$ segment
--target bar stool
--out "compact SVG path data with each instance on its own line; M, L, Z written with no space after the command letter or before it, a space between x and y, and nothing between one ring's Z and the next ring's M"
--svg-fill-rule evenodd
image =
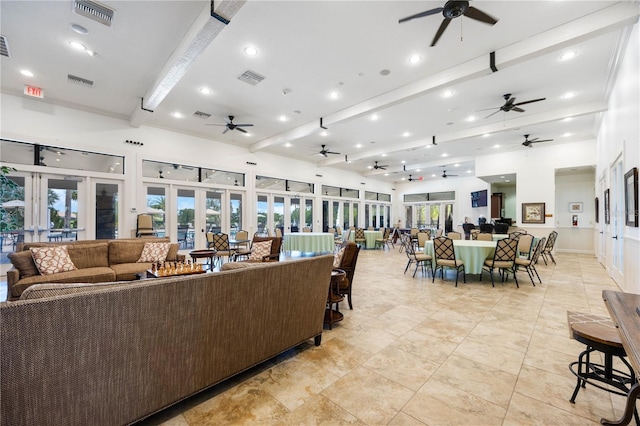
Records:
M578 360L569 364L569 369L577 378L577 383L570 401L574 404L580 387L586 387L586 383L603 390L626 397L631 387L636 381L633 369L626 359L626 353L623 347L617 328L610 318L592 314L567 311L567 317L570 333L572 338L586 345L586 349L580 353ZM593 351L602 352L604 359L604 365L591 362L590 356ZM628 373L613 368L613 356L617 356L628 369ZM640 424L637 410L635 410L634 415L638 424ZM608 389L603 384L610 385Z

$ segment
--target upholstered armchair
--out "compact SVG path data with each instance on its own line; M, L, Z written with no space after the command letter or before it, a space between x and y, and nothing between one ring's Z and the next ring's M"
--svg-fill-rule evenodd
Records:
M343 281L339 284L339 291L341 295L346 295L348 300L349 307L352 311L352 295L351 297L353 280L358 256L360 250L360 246L353 242L348 240L345 240L338 249L338 251L334 257L334 267L346 271L346 276Z

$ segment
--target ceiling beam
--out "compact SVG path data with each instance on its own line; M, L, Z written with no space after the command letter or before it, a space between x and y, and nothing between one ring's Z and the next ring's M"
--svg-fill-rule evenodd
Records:
M627 26L636 21L640 12L635 2L619 2L609 7L546 32L526 39L497 50L495 55L497 68L502 70L536 58L540 56ZM482 56L389 92L323 117L323 124L326 126L361 116L403 102L431 91L435 91L445 87L471 80L492 73L486 57ZM249 147L250 152L254 152L295 140L308 135L319 128L318 122L314 121L255 143Z
M229 23L231 19L240 9L247 0L221 0L215 6L213 1L207 2L202 11L191 26L158 75L152 85L141 99L140 105L136 107L130 118L130 124L135 127L139 127L144 121L160 104L185 75L190 67L202 53Z

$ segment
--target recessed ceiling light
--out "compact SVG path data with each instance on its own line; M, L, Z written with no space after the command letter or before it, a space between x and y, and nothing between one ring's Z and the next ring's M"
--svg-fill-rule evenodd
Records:
M87 48L86 52L88 55L93 57L97 56L97 53L91 50L88 50Z
M288 117L284 115L282 115L279 117L279 121L286 122L284 121L288 121Z
M408 137L411 136L411 133L409 132L405 132L401 135L404 137Z
M449 98L449 97L453 96L453 91L449 90L447 90L443 92L441 96L445 98ZM451 112L451 110L448 111Z
M244 133L245 137L249 137L253 135L249 132L246 132Z
M183 118L183 114L179 112L173 112L171 115L175 118Z
M333 100L335 100L339 98L339 93L334 91L329 94L329 98Z
M505 177L504 175L499 177L502 179L506 178Z
M421 56L416 54L417 55L412 55L409 59L409 63L414 64L415 64L419 63L422 59L422 57Z
M385 157L388 155L385 153L380 156Z
M78 42L74 41L70 41L72 42L69 42L69 45L75 49L80 50L86 50L86 47L82 44Z
M201 87L199 90L199 92L205 95L207 95L212 94L212 90L210 88L206 87Z
M389 176L389 174L387 173L385 173L384 176Z
M569 137L572 136L572 133L566 132L568 133L565 133L561 136L565 137Z
M324 131L323 131L319 133L321 134L320 135L324 137L328 136L328 132Z
M459 167L460 165L461 164L456 164L458 163L454 164L454 167Z
M81 34L88 34L88 30L84 27L80 25L76 24L71 24L70 27L74 32Z
M414 171L419 172L421 171L421 169L417 169Z
M249 56L253 56L257 55L258 52L256 48L252 46L249 46L244 49L245 54L246 54Z
M62 160L60 158L56 158L55 161L59 161L58 162Z
M563 119L564 122L568 122L573 120L573 117L567 117Z
M563 95L562 94L562 99L570 99L576 96L574 92L568 92Z
M371 120L372 121L376 121L380 118L379 117L377 114L373 114L373 116L372 114L370 118Z
M502 147L498 144L494 145L494 148L496 149Z
M32 77L35 75L30 71L25 69L26 70L21 70L20 72L23 76Z
M361 148L364 146L361 144L356 144L355 148L356 147L357 148Z
M406 179L403 177L400 179L403 181Z
M469 173L472 173L472 170L468 170L465 172Z
M291 143L287 142L286 144L285 142L285 147L290 147L293 145Z
M482 137L486 138L490 136L490 134L486 133L487 134L483 134Z
M401 163L404 164L407 162L404 160L402 160Z
M476 117L472 115L472 116L467 117L466 120L468 122L472 122L476 120Z
M366 168L371 169L374 167L370 165Z
M427 149L431 149L433 145L431 144L427 145L424 147Z
M561 55L560 60L564 61L569 60L575 57L577 53L574 51L568 51Z
M448 155L447 153L444 153L440 156L445 157L449 156Z
M434 174L432 174L431 177L436 177L436 175Z

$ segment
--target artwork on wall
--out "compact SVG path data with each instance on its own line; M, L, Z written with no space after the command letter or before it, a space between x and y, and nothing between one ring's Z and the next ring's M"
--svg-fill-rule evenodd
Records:
M569 203L569 212L574 213L579 213L583 211L583 203L581 202L573 202Z
M599 223L599 198L597 197L595 197L595 222L598 223Z
M638 170L635 166L625 174L625 212L626 224L627 226L638 227Z
M545 203L522 203L522 223L545 224Z
M610 224L610 209L609 211L610 205L610 199L609 201L610 190L607 188L604 192L604 216L605 224Z

